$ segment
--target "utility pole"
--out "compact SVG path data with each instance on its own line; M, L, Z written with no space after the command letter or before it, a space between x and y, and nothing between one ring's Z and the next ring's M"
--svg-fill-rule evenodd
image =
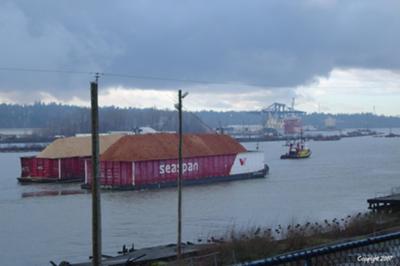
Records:
M98 85L99 73L96 72L95 81L90 83L91 87L91 110L92 144L92 266L101 266L101 213L100 194L99 185L100 181L99 170L99 139L98 108Z
M178 158L178 162L179 166L177 183L178 191L178 219L177 246L177 257L178 265L181 265L182 252L181 248L182 236L181 238L182 232L182 163L182 148L183 144L182 129L182 99L188 95L188 93L187 92L182 95L182 90L179 90L178 93L178 107L177 105L179 120L179 137Z

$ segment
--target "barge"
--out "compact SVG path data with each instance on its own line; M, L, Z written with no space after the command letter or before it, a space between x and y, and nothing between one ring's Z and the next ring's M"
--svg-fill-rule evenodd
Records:
M102 188L117 190L128 190L155 189L175 186L179 170L178 157L178 147L179 135L174 133L157 133L155 134L133 135L123 136L100 155L100 183ZM227 135L213 134L183 134L183 157L182 172L183 184L188 185L203 184L216 182L265 177L268 172L268 167L264 162L264 153L257 151L249 151L233 138ZM92 181L92 165L90 157L84 160L85 170L85 182L81 188L90 189Z
M82 182L84 181L85 171L85 159L90 158L91 154L91 136L85 136L83 137L71 137L58 139L49 144L45 149L36 156L24 157L20 157L21 169L21 177L16 179L21 183L59 183ZM100 136L100 153L104 152L113 144L124 135L119 134L109 135Z

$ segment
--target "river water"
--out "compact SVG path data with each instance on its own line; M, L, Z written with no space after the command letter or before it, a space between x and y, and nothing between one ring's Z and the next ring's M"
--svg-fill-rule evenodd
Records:
M400 138L387 138L359 137L357 138L346 138L339 141L310 142L309 145L313 152L311 158L304 160L280 160L279 156L287 150L283 142L265 142L258 145L265 153L266 161L270 167L270 174L264 179L239 181L183 188L183 240L196 242L198 238L205 238L212 234L221 235L233 227L240 230L255 226L276 226L280 224L338 218L361 211L367 211L366 199L375 196L390 192L392 188L400 186ZM79 190L79 185L19 185L16 180L20 173L19 158L33 153L2 153L0 157L0 211L0 265L49 265L48 260L78 262L86 259L91 252L91 194L57 195L62 191ZM113 255L125 244L135 243L135 248L156 245L176 242L176 218L177 194L175 188L155 191L107 192L102 194L103 239L103 253ZM46 192L47 196L32 196L33 192ZM247 148L255 148L257 143L246 143Z

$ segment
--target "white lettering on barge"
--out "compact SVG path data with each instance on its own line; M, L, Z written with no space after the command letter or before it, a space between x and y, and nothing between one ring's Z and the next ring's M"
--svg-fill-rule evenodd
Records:
M159 167L159 172L161 175L165 174L178 173L179 169L179 164L175 164L171 163L173 164L161 164ZM191 163L193 162L189 162L187 163L183 163L182 166L182 173L191 172L196 172L199 170L199 166L197 162Z

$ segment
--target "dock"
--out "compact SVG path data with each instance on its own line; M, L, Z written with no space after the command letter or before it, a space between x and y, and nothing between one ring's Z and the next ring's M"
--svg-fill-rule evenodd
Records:
M172 244L168 245L158 246L135 250L131 250L124 252L118 252L123 254L114 257L110 256L103 257L102 264L104 266L114 266L137 265L149 265L153 262L162 261L172 261L176 260L177 251L176 250L176 244ZM182 243L182 252L183 258L199 255L205 248L206 244L186 244ZM63 262L59 264L59 266L63 265L78 266L91 266L93 262L89 261L90 262L78 263L71 263Z
M368 208L372 210L374 212L383 212L392 213L398 211L400 211L400 193L396 193L398 194L394 194L386 196L371 198L367 200L369 206Z

